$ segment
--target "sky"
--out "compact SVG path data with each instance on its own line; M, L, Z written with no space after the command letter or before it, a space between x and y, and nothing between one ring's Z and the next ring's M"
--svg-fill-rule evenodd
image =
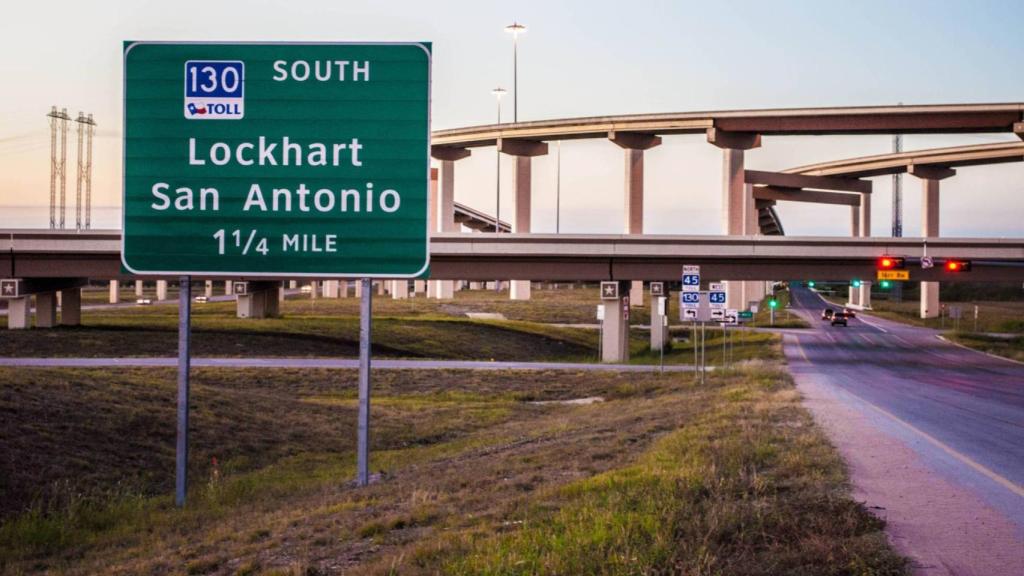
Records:
M433 43L433 129L491 123L497 118L493 87L512 89L512 41L504 26L516 20L529 27L519 44L518 118L522 120L617 114L819 106L1005 102L1024 102L1024 40L1018 30L1024 11L1021 1L804 1L744 2L520 0L516 2L315 0L58 2L8 2L0 19L0 65L5 87L0 115L0 227L46 227L49 186L49 130L45 116L53 104L92 113L99 125L94 153L94 227L117 227L121 194L122 40L206 40L429 41ZM533 231L555 232L557 210L562 233L619 233L623 227L623 152L607 140L569 141L534 162ZM671 136L646 155L645 232L659 234L720 234L721 153L699 136ZM1021 236L1024 229L1024 163L962 168L956 177L942 182L941 233L945 236ZM747 155L747 169L776 170L820 161L887 152L892 144L889 136L773 137ZM456 164L456 200L492 214L495 208L494 148L483 148ZM788 235L844 235L849 233L848 208L781 202L778 210ZM905 150L1015 140L1011 135L906 136ZM872 234L889 235L891 177L875 178ZM905 236L920 233L920 183L905 176ZM501 216L512 217L511 159L504 158ZM74 134L69 134L69 174L75 163ZM505 98L502 121L511 121L511 98ZM68 176L69 207L73 205L74 179Z

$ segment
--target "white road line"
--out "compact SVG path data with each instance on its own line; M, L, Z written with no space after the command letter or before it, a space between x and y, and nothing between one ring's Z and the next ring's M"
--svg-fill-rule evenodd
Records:
M888 333L888 330L881 327L881 326L869 321L865 317L858 316L858 320L859 319L865 324L869 326L878 330L883 333Z

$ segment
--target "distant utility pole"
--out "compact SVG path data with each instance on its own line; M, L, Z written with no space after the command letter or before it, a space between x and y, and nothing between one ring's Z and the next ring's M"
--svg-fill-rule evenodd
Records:
M82 197L83 185L85 189L85 218L84 229L91 229L91 180L92 158L92 146L95 124L91 113L87 116L80 111L76 120L77 126L77 168L76 191L76 230L83 230L82 211ZM83 156L83 138L85 142L85 156Z
M892 237L903 237L902 211L903 200L902 195L902 173L897 173L892 175ZM901 134L894 134L892 140L892 149L893 153L899 153L903 151L903 143ZM898 281L893 283L893 290L892 292L894 301L898 302L902 302L902 283Z
M51 163L50 186L50 228L55 229L59 225L56 213L57 207L57 188L59 183L60 195L60 209L59 226L62 230L65 225L66 158L67 138L67 123L69 119L66 108L62 108L58 113L56 106L52 106L50 113L46 116L50 118L51 134ZM58 159L57 148L57 136L60 132L60 154Z

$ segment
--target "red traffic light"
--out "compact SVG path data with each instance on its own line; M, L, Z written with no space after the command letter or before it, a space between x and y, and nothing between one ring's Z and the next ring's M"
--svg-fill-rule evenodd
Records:
M967 260L947 260L945 264L945 270L949 272L966 272L971 270L971 261Z
M892 270L905 268L905 259L901 257L883 256L878 259L877 266L878 270Z

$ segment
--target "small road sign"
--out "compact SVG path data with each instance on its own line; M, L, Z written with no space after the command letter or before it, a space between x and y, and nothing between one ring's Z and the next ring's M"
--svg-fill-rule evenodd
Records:
M20 291L21 281L18 279L2 279L0 282L0 297L5 298L16 298L21 296Z
M725 316L725 324L735 325L739 324L738 309L727 309Z
M694 292L699 291L700 285L700 266L694 265L684 265L681 281L682 281L682 290L685 292Z
M605 318L605 306L603 305L598 305L597 308L596 315L596 319L602 322Z
M662 296L657 298L657 311L658 315L663 316L667 315L667 298Z
M932 257L928 256L923 256L921 259L921 269L929 269L934 267L934 261Z
M665 296L664 286L664 282L650 282L650 292L652 296Z
M600 285L601 295L601 300L616 300L619 296L619 282L615 281L602 281Z
M753 319L754 313L753 311L739 311L737 315L737 320L744 321Z
M700 292L693 292L687 291L680 293L680 304L682 308L689 309L695 309L699 307L700 303Z
M710 309L710 316L712 320L717 321L724 321L726 317L726 310L720 308Z
M877 280L893 280L902 281L909 280L909 270L877 270Z
M726 294L724 284L720 283L713 283L709 285L708 298L709 304L712 309L719 309L724 310L726 305Z

